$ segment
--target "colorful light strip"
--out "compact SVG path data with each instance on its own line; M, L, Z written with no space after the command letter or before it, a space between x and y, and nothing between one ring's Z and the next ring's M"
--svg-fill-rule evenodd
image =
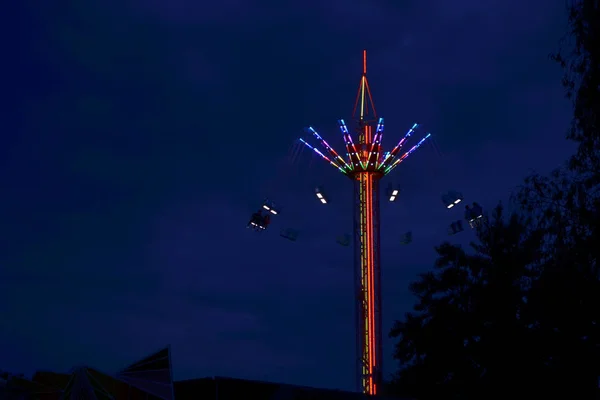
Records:
M431 133L429 133L415 145L408 151L387 168L384 172L384 174L388 174L392 170L400 163L405 159L417 149L431 136Z
M351 170L351 168L346 162L328 143L318 134L314 128L310 127L308 129L317 140L327 149L331 156L335 159L338 164L347 170Z
M379 118L375 133L367 159L367 165L374 165L376 168L379 161L380 157L381 140L383 135L384 126L383 122L383 118Z
M355 145L350 134L346 125L343 119L338 121L338 124L342 133L344 142L345 143L349 159L352 169L359 168L365 169L365 166L362 162L359 155Z
M380 168L382 167L387 168L386 164L389 160L391 162L401 149L404 144L408 139L415 131L419 126L419 124L415 123L398 143L388 154L378 167Z
M370 88L370 86L367 79L366 78L366 69L365 72L365 80L366 92L368 96L373 112L373 116L376 117L377 114L375 108L371 93ZM366 58L366 51L365 53L365 60Z
M317 149L311 145L301 138L299 140L309 148L315 152L319 155L326 161L330 163L330 164L338 169L343 173L346 174L346 171L340 166L330 159Z

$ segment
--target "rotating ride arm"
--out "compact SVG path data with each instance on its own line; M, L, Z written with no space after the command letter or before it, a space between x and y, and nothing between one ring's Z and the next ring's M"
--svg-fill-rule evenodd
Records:
M377 125L376 130L367 159L367 165L373 165L377 169L378 163L380 159L381 143L384 127L384 122L383 118L379 118L378 124Z
M339 127L342 133L344 141L348 155L351 167L351 169L360 168L364 169L364 165L360 158L356 147L349 132L344 120L340 119L338 122Z
M406 142L420 125L416 122L398 143L386 156L379 166L379 169L384 169L388 167L400 151Z
M313 128L309 126L308 130L319 142L329 153L338 165L342 168L347 171L351 170L351 167L346 162Z
M392 170L400 163L405 159L423 144L431 135L429 132L428 134L409 150L401 156L401 157L391 164L384 169L384 174L388 174Z
M339 165L326 156L320 151L318 149L311 145L301 138L299 140L309 148L319 155L326 161L331 165L333 166L339 170L343 173L346 174L346 170L345 170Z

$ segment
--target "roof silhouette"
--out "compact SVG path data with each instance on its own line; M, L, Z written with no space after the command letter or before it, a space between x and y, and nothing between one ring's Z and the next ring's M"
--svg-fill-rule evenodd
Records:
M319 389L294 385L221 377L211 377L173 382L170 346L145 357L114 374L109 374L89 366L78 366L69 373L58 373L46 371L39 371L29 380L17 376L11 380L12 390L15 399L64 400L117 400L121 399L134 400L138 399L151 400L194 400L201 399L234 400L249 398L267 400L358 400L369 398L360 393L326 389ZM14 397L3 397L4 393L0 392L0 398L10 399ZM377 396L381 400L387 398ZM23 393L30 394L24 397Z

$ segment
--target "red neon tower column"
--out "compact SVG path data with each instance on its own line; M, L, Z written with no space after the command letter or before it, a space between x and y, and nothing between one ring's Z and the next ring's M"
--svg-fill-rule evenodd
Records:
M342 158L311 126L309 131L323 147L330 156L327 156L304 140L299 140L354 182L354 250L356 310L357 354L358 369L357 378L360 392L372 395L378 394L382 379L382 326L380 248L380 214L379 181L418 148L431 135L428 134L402 155L398 157L405 143L417 128L418 124L414 125L390 152L383 152L381 148L384 126L383 119L377 116L367 78L366 49L363 53L363 70L353 113L357 123L356 134L358 139L355 144L344 120L338 121L346 147L347 159Z
M366 75L366 51L363 51L363 72L358 91L353 114L357 121L358 142L355 147L354 166L348 175L354 182L354 240L355 258L354 265L355 281L357 338L358 376L359 389L364 393L375 395L381 382L381 365L382 353L380 267L379 224L380 220L379 181L384 175L382 171L378 171L381 135L380 129L376 129L377 116Z

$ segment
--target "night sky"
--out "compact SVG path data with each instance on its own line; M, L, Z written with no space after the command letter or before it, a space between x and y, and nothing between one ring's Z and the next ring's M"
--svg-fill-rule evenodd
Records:
M384 332L414 304L406 286L434 263L434 246L447 239L447 224L462 217L462 209L446 211L439 198L451 188L489 208L508 197L531 170L546 172L560 164L573 149L563 138L571 115L560 84L561 70L548 59L566 30L564 0L496 1L491 0L315 1L296 2L233 0L205 3L192 0L107 0L103 1L16 2L4 17L4 98L0 132L0 368L29 374L40 368L64 372L74 365L86 364L110 372L167 344L172 344L175 379L218 375L353 390L355 385L352 249L337 245L334 237L351 231L352 184L331 166L304 152L294 165L285 164L291 143L311 124L339 150L343 150L336 119L350 119L361 71L362 48L369 51L369 80L379 114L387 120L384 144L389 150L415 121L433 133L443 155L424 145L381 184L397 183L404 189L398 203L382 203L382 245ZM285 208L268 232L257 234L244 227L266 195ZM386 375L395 371L392 340L385 339ZM315 185L324 185L332 203L322 207L312 192ZM296 244L280 238L278 230L289 227L302 231ZM409 247L398 244L403 232L413 231L414 241ZM466 231L451 240L466 245L474 236Z

